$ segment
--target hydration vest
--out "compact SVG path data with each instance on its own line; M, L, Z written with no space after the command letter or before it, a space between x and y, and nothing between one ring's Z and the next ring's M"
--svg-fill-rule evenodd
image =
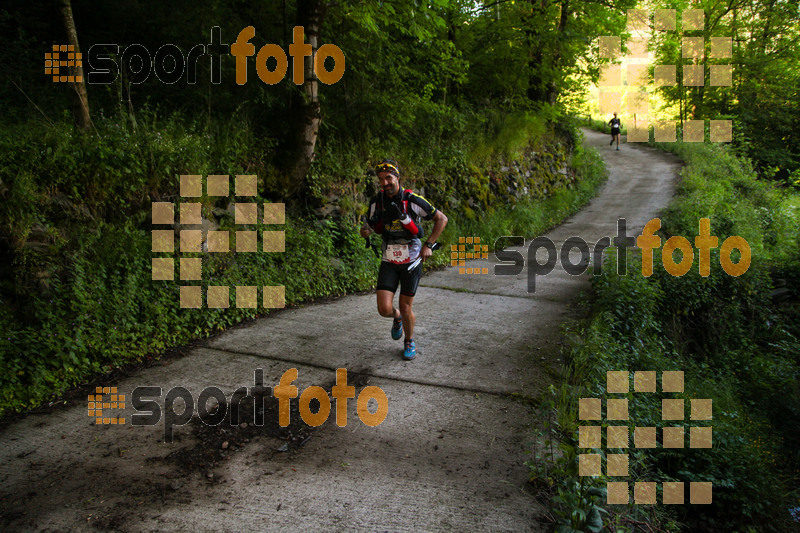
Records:
M416 238L422 238L425 234L418 215L413 209L409 209L409 202L413 191L409 189L403 189L401 195L401 200L399 206L402 213L408 215L412 220L418 229L418 233L414 234L402 227L398 230L390 230L384 226L382 235L384 240L388 242L407 241ZM378 204L380 209L376 211L376 216L379 220L383 220L383 211L386 198L384 191L380 191ZM401 236L397 234L400 230L404 234Z

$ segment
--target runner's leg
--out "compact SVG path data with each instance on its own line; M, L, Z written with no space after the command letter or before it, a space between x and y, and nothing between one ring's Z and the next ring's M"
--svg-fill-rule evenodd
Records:
M412 309L413 300L414 296L408 296L401 293L399 299L400 312L403 318L405 336L405 340L413 339L415 320L415 316Z
M400 278L400 293L399 302L400 312L403 317L404 326L405 340L409 340L413 339L415 320L415 316L412 309L413 299L416 293L421 276L422 270L421 264L411 271L406 270L401 273Z
M393 306L394 295L400 281L399 271L390 264L386 262L382 262L379 270L376 290L378 311L381 316L397 319L400 317L399 311Z
M400 312L393 306L394 292L380 289L376 291L377 295L377 303L378 311L381 316L394 318L395 319L400 317ZM402 295L401 300L402 302Z

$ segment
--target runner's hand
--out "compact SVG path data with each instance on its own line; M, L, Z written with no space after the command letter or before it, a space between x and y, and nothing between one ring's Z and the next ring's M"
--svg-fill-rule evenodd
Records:
M433 253L431 249L423 244L420 254L421 257L423 262L427 260L432 254Z

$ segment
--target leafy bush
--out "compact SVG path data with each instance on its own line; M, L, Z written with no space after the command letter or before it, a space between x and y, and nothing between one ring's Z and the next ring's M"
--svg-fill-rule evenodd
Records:
M574 397L606 397L606 370L685 370L686 384L683 394L628 394L631 426L661 426L661 398L678 397L688 402L696 398L713 399L713 421L689 421L689 426L713 426L713 449L630 450L630 481L709 481L714 484L712 506L656 506L650 515L641 515L641 506L607 506L609 525L633 519L694 531L792 531L788 510L797 503L796 476L799 463L796 416L800 411L800 362L797 329L793 323L798 305L797 290L786 304L776 305L770 298L775 278L791 279L800 269L797 259L797 228L792 211L780 192L760 182L750 166L724 147L701 145L669 145L687 161L678 194L662 217L662 244L669 236L682 235L691 240L697 234L699 218L711 218L711 234L719 237L720 244L731 234L746 237L753 251L753 260L747 273L739 277L728 276L720 267L718 250L711 252L711 276L704 278L697 273L697 253L692 270L678 278L662 269L659 249L654 250L654 275L643 278L638 254L629 262L627 276L618 275L612 249L602 275L593 279L595 295L591 317L580 331L580 340L572 350L567 371L568 379L556 407L565 413L560 438L565 451L559 461L574 460L578 423L574 406ZM572 486L571 465L560 466L562 488ZM561 497L559 505L574 505L579 493L572 491L572 501ZM569 513L569 506L558 512Z

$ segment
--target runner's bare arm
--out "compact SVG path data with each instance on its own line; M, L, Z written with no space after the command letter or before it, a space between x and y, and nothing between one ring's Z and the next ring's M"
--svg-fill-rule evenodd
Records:
M435 242L441 234L448 222L448 218L444 214L442 211L437 211L433 218L434 226L431 232L430 236L428 240L432 242Z
M435 242L441 234L448 222L446 215L441 211L437 211L432 220L434 221L434 226L428 239L426 240L429 242ZM421 256L424 261L432 255L432 250L426 246L423 246L421 252Z

